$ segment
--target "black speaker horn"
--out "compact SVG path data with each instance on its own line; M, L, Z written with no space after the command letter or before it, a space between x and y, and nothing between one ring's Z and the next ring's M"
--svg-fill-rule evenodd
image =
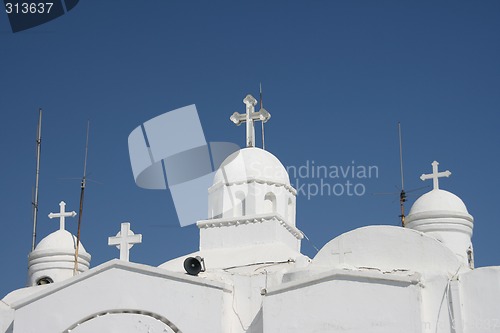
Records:
M188 257L184 262L184 268L189 275L197 276L200 272L204 272L205 268L204 259L199 256L195 256L197 257Z

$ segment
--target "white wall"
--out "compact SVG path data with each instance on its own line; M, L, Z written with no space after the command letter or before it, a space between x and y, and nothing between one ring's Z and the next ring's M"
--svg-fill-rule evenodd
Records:
M321 279L303 284L302 288L270 292L264 301L264 333L287 333L302 332L313 333L317 332L402 333L421 332L420 301L420 292L418 286L406 283L387 281L383 282L357 277L323 277Z
M459 275L460 289L460 297L462 301L462 313L464 333L487 333L500 332L500 267L489 267L479 268L463 274Z
M227 331L226 324L227 319L222 312L225 297L232 292L216 283L212 283L174 273L162 275L162 270L145 266L146 270L137 270L137 266L143 265L135 265L111 267L87 278L84 273L75 279L78 283L68 283L54 284L52 289L46 288L44 297L25 303L12 304L16 309L14 328L15 333L63 332L81 322L94 318L97 314L116 313L121 314L113 320L125 319L127 311L141 311L145 317L158 316L170 322L184 332L211 332L218 333ZM114 321L103 321L100 330L104 332Z

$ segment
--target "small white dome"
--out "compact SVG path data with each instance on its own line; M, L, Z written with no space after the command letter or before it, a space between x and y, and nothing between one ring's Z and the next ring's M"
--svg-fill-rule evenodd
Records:
M35 251L50 250L59 250L73 252L75 251L77 238L69 232L65 230L57 230L41 240L39 244L36 246ZM87 252L80 241L79 248L79 253L85 253Z
M420 197L413 205L405 221L405 227L419 231L435 238L450 249L457 257L464 267L473 268L473 259L471 238L473 233L474 221L473 217L469 214L465 205L459 197L447 191L438 189L434 189Z
M463 201L459 197L452 193L444 190L439 189L435 189L421 196L413 205L408 216L427 212L440 211L452 212L464 214L469 214L467 209Z
M254 147L245 148L235 152L225 159L216 173L214 178L213 185L217 184L221 182L225 184L242 182L249 179L253 179L265 181L269 181L290 186L290 182L288 174L282 163L271 153L262 149Z
M28 256L28 285L33 286L48 283L64 281L74 276L75 262L76 237L69 232L63 229L59 229L45 237ZM81 273L87 271L90 265L91 255L87 252L80 241L78 256L78 272Z

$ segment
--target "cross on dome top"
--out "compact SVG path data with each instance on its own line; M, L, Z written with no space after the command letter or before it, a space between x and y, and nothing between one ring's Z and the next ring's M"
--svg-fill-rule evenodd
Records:
M420 178L420 179L424 181L428 179L433 179L433 189L435 190L439 189L439 178L444 177L449 177L452 173L448 170L447 170L443 172L438 172L438 167L439 163L435 160L432 164L433 170L432 174L422 174Z
M129 261L129 252L130 248L134 245L142 242L142 234L134 234L130 229L130 223L126 222L121 223L121 231L117 233L116 237L108 237L108 245L112 246L115 245L120 251L120 260Z
M235 112L233 114L230 118L232 122L239 126L241 123L246 122L246 141L247 147L255 147L255 135L254 122L259 120L265 123L269 120L271 116L270 113L261 106L260 110L257 112L255 112L255 106L257 103L257 101L252 95L248 94L243 100L243 102L246 106L246 113L242 114Z
M66 203L62 200L59 204L60 208L60 212L58 213L51 213L47 216L51 219L56 218L60 218L60 230L65 230L65 217L74 217L78 214L75 211L67 212L65 210Z

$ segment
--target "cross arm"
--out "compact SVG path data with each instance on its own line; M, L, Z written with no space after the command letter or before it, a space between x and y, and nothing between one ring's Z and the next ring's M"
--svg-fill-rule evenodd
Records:
M62 217L60 216L69 217L74 217L78 214L74 211L70 211L72 212L68 212L62 213L65 215L63 215L60 213L50 213L49 212L48 217L52 219L53 218Z
M241 114L237 112L234 112L232 116L231 114L230 120L234 123L239 126L241 123L245 122L246 118L246 114Z
M271 114L265 109L263 108L258 111L259 112L254 112L250 115L250 119L255 121L259 120L265 122L266 122L271 118ZM239 126L241 123L246 122L246 114L241 114L237 112L236 112L231 115L230 120L234 123Z
M264 122L264 123L268 121L271 117L271 115L266 109L262 108L257 112L258 118L258 119Z
M434 174L422 174L420 177L421 181L422 180L432 179L436 177ZM451 173L449 170L445 170L447 171L439 172L437 175L440 177L448 177L452 174Z

